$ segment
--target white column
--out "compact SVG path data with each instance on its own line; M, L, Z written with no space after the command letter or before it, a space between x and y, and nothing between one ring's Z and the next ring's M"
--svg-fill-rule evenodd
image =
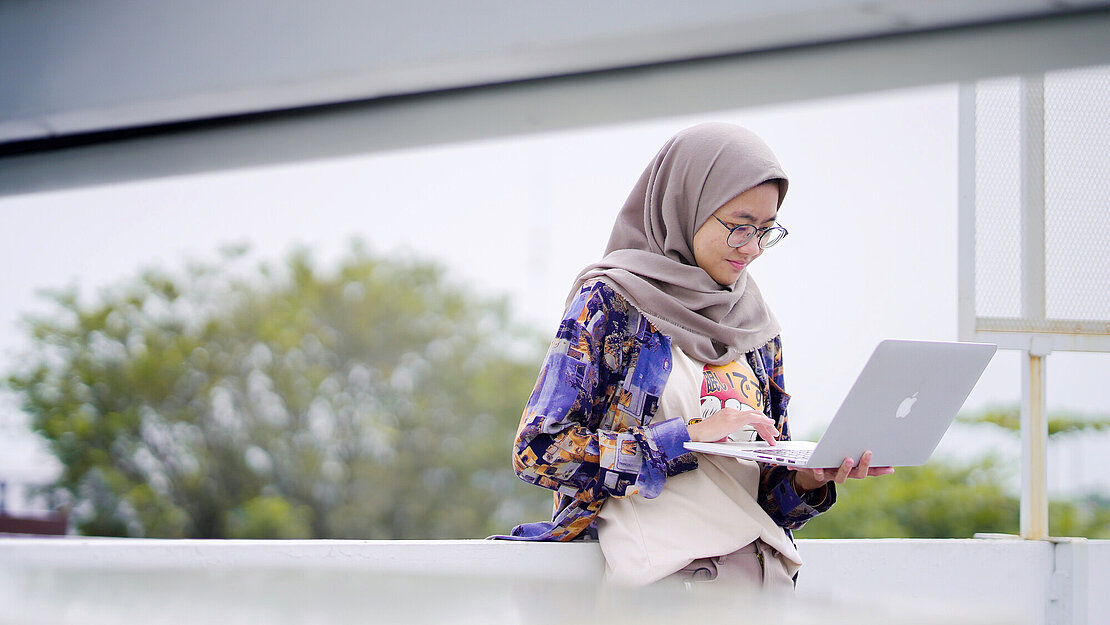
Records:
M1022 484L1020 514L1020 534L1023 539L1042 540L1048 537L1047 471L1046 467L1048 430L1045 412L1045 360L1048 354L1036 354L1031 349L1023 363L1023 384L1021 418L1022 462Z
M959 125L958 152L958 239L957 243L958 267L958 335L961 341L976 341L976 286L975 282L976 260L975 256L976 238L976 103L977 82L964 82L959 85L958 115Z
M1021 146L1022 292L1022 318L1028 321L1045 319L1044 99L1043 75L1021 77L1020 135ZM1043 539L1048 537L1047 469L1047 418L1045 414L1045 360L1050 350L1048 337L1033 337L1023 367L1023 384L1021 424L1022 438L1022 487L1020 533L1026 539Z

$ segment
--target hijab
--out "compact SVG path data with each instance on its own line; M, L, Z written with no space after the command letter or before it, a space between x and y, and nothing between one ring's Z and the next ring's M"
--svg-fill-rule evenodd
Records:
M780 328L746 267L733 285L722 286L697 265L693 252L693 235L720 207L743 192L768 181L778 182L780 207L789 182L771 149L753 132L732 124L706 123L682 130L667 142L644 171L618 214L603 259L580 272L570 297L586 282L601 278L643 313L687 355L710 364L725 364L761 346L779 334Z

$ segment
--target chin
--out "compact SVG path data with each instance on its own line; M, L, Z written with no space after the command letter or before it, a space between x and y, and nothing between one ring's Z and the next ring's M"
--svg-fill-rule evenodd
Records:
M726 281L724 281L720 278L714 276L714 280L721 288L731 288L736 285L740 278L743 274L742 273L730 278L725 278Z

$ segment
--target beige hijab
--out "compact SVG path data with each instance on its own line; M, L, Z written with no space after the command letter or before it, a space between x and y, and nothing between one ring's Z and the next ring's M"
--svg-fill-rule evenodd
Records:
M618 215L603 259L580 272L571 296L587 281L602 278L624 296L689 356L707 363L724 364L764 344L779 333L780 328L746 269L732 286L721 286L697 265L692 251L694 234L722 205L747 190L768 181L778 181L780 188L779 205L787 189L787 178L771 150L758 136L739 126L722 123L705 123L683 130L667 142L641 176Z

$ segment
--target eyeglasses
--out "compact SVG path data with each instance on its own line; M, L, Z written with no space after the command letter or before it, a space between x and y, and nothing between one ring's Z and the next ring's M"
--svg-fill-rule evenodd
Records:
M713 217L725 227L729 232L726 242L730 247L739 248L747 244L754 237L758 236L758 245L762 250L773 246L783 239L788 233L785 228L777 224L770 227L761 228L751 225L730 225L714 215Z

